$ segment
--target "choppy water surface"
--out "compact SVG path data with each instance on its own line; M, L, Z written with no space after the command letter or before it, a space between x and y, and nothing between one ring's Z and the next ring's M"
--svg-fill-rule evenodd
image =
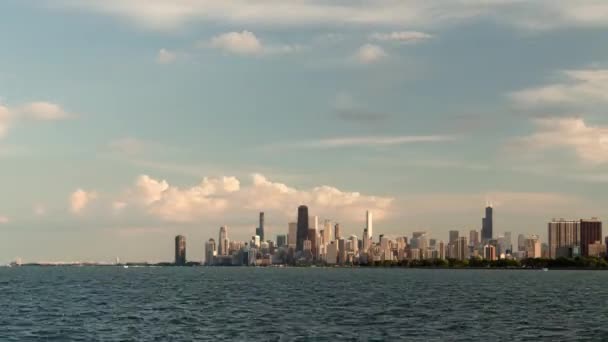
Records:
M326 269L322 268L278 269L248 268L120 268L116 267L46 268L0 268L0 341L98 341L269 340L273 341L396 340L498 341L541 340L608 340L608 272L588 271L415 270L409 269Z

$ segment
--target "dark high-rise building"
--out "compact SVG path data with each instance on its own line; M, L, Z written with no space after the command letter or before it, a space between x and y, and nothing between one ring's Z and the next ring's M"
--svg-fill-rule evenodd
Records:
M590 220L580 219L580 247L582 256L589 256L589 245L602 240L602 222L594 218Z
M179 235L175 237L175 265L180 266L184 266L186 263L186 239L183 235Z
M264 212L260 212L259 217L259 225L257 229L256 230L256 236L257 234L260 238L260 241L265 241L264 236Z
M493 207L489 206L485 208L485 216L482 220L482 228L481 233L482 243L486 243L493 238Z
M277 247L283 247L287 245L287 236L285 235L277 235Z
M299 252L303 251L304 240L307 240L308 236L309 223L308 220L308 207L303 205L298 208L297 230L296 251Z
M450 231L449 232L449 243L455 243L459 238L459 231L457 230L452 230Z

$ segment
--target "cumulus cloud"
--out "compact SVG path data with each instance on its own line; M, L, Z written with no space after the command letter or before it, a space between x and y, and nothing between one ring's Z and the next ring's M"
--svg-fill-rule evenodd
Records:
M0 224L6 224L10 222L10 219L6 216L0 215Z
M201 183L189 188L181 188L169 185L167 181L155 179L145 175L140 176L132 189L127 190L125 200L149 214L167 221L178 222L190 222L211 217L216 217L229 212L266 210L281 214L285 217L291 217L299 205L306 204L315 209L316 213L320 215L337 215L347 217L353 215L359 215L367 209L375 210L375 216L380 219L386 216L392 202L392 198L361 195L357 192L345 192L330 186L321 186L306 190L300 190L281 183L273 182L260 174L253 174L251 184L243 187L239 179L234 177L204 178Z
M388 33L374 33L370 35L370 39L380 41L390 41L404 43L414 43L424 41L432 38L434 36L427 33L416 31L395 31Z
M530 107L536 107L554 105L586 105L599 103L604 104L608 103L608 69L581 69L577 70L567 70L559 72L564 81L543 86L530 88L515 92L509 95L517 104Z
M97 199L98 195L95 191L86 191L82 189L78 189L73 192L70 196L69 202L71 211L76 214L82 212L93 200Z
M365 44L358 49L355 55L356 60L360 63L365 64L370 64L378 62L383 59L387 57L388 55L383 48L377 45L371 44Z
M63 120L68 118L69 114L60 106L54 103L43 101L38 102L32 102L25 105L21 108L20 113L26 117L31 119L43 121L50 121Z
M510 147L515 148L519 151L524 151L528 153L550 150L568 149L574 152L583 161L596 164L608 162L608 126L595 125L597 126L588 125L582 118L545 118L535 120L536 127L536 131L528 136L520 137L511 142Z
M162 48L158 51L156 59L157 63L162 64L168 64L172 63L176 60L177 56L177 54L176 53L171 51L164 48Z
M252 32L245 30L238 32L229 32L218 35L212 38L209 43L202 43L198 45L205 47L206 46L220 50L230 54L255 56L264 55L270 55L287 54L299 51L301 47L297 45L271 45L265 44Z
M243 55L252 55L261 54L263 50L262 44L258 38L252 32L243 30L242 32L232 32L221 34L211 39L211 46L231 53Z

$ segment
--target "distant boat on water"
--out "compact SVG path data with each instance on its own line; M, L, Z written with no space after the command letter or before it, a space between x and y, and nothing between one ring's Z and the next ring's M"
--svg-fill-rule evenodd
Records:
M546 272L550 269L547 268L542 268L542 271Z

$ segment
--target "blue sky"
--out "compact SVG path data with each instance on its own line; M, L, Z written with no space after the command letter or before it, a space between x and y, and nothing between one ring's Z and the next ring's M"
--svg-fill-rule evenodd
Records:
M6 195L0 198L0 260L110 260L117 256L131 260L170 260L172 253L171 238L178 233L187 235L191 259L202 258L203 241L217 235L219 225L228 224L232 239L248 239L254 232L257 211L265 210L271 236L285 232L298 204L306 203L317 216L341 222L348 233L361 235L366 208L375 211L377 232L395 235L424 230L444 240L448 230L479 229L485 203L490 200L496 208L496 231L546 235L546 221L554 217L603 217L608 198L603 190L608 178L608 125L604 109L608 100L608 5L602 1L334 1L283 1L107 0L9 0L1 3L0 40L0 185Z

